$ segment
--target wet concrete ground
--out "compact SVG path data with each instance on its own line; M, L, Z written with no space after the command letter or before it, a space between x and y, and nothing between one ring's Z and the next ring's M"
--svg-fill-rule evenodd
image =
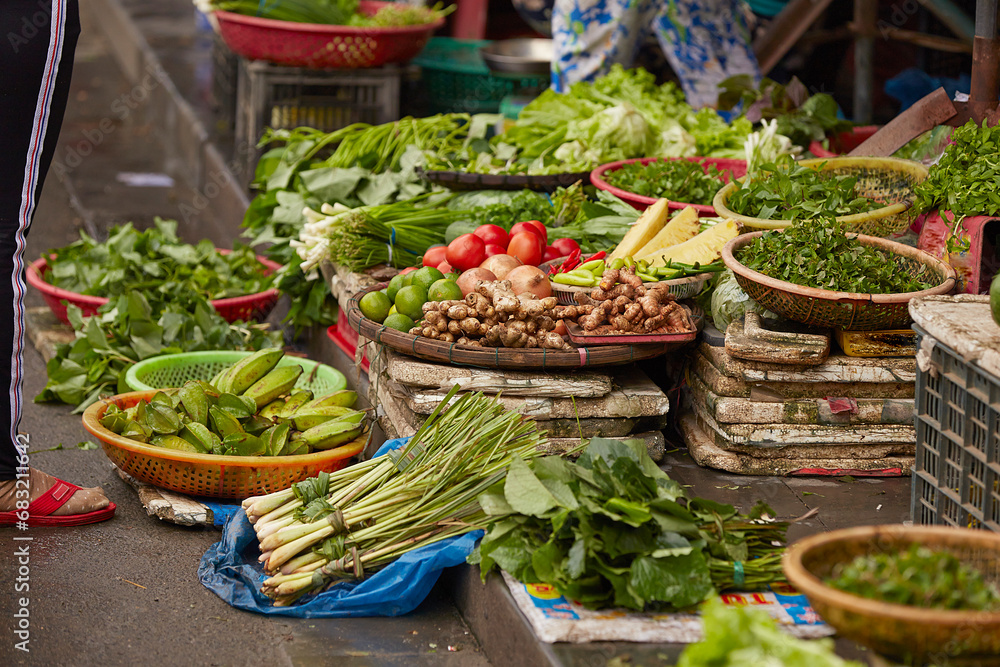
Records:
M72 529L30 529L30 654L15 651L11 632L0 633L0 664L90 665L147 664L178 665L487 665L603 665L615 658L628 664L667 664L681 647L616 643L540 646L492 600L466 622L450 597L456 574L447 576L415 614L393 619L311 620L268 618L232 609L200 585L195 577L201 553L219 537L217 531L180 528L146 516L132 491L115 475L101 450L81 451L75 445L89 437L67 406L27 404L22 429L31 436L33 465L78 484L102 486L120 509L112 522ZM145 226L157 215L181 219L181 234L192 243L211 222L181 208L199 194L178 175L162 131L140 97L147 97L125 75L113 54L116 46L90 19L79 47L70 104L53 172L49 176L28 243L29 258L74 240L81 228L99 236L111 225L131 220ZM696 494L749 508L758 498L768 501L784 519L818 508L820 514L791 528L790 538L852 525L899 522L908 519L910 479L859 479L852 483L820 478L750 478L698 468L681 449L668 455L664 468ZM121 0L163 60L164 66L207 127L211 127L211 97L204 96L204 48L192 38L194 19L188 0L171 0L153 4ZM45 368L39 353L29 348L25 356L28 373L24 393L29 400L45 386ZM15 582L14 530L2 530L0 544L0 582ZM175 173L172 187L130 187L118 177L125 172ZM0 617L12 619L14 583L0 597ZM115 100L134 100L136 107L123 114ZM41 305L40 297L31 291L29 305ZM859 655L842 642L841 653ZM470 633L470 624L480 632L480 642ZM40 451L62 444L62 451Z

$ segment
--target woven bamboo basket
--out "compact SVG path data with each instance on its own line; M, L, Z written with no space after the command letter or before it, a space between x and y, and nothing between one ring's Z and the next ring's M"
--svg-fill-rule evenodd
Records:
M798 164L819 169L824 174L858 176L855 189L858 194L872 199L885 205L869 212L837 217L839 221L853 232L874 236L884 237L905 230L911 223L915 214L911 209L915 197L912 187L928 178L928 169L918 162L896 158L854 157L835 157L837 158L801 160ZM713 201L713 206L719 217L736 219L749 229L783 229L791 225L791 220L757 218L739 214L729 208L728 200L744 179L739 179L734 183L729 183L718 192Z
M722 258L727 267L733 271L740 286L752 299L767 309L790 320L818 327L837 327L847 330L865 331L907 328L910 322L908 303L913 298L952 292L955 285L955 271L951 266L927 253L903 244L871 236L855 235L862 244L875 247L896 255L905 270L912 275L923 265L928 265L941 280L935 287L915 292L888 294L870 294L839 292L803 286L773 278L748 268L738 261L733 255L765 232L754 232L741 235L728 242L722 251Z
M790 583L808 598L813 609L843 636L860 643L888 657L903 660L912 659L914 664L956 664L995 665L1000 663L1000 612L974 612L926 609L868 599L830 587L823 581L830 577L836 565L849 562L859 556L878 552L906 550L913 542L937 550L950 552L968 565L980 571L988 582L1000 585L1000 534L979 530L945 527L884 525L855 527L812 536L791 545L783 557L783 569Z
M657 357L687 343L661 343L626 345L607 345L588 347L580 347L573 351L532 348L508 348L472 347L444 342L395 330L364 317L359 306L360 299L367 293L386 287L383 283L358 292L350 299L346 315L350 326L362 336L407 355L431 361L484 368L531 369L545 370L620 365Z

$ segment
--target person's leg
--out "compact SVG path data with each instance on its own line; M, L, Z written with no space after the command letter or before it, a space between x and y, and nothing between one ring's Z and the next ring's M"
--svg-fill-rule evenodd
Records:
M661 9L654 23L655 33L667 58L678 77L685 92L688 103L695 107L715 106L718 95L718 83L735 74L750 74L758 82L761 77L755 56L749 42L749 34L738 6L738 0L659 0Z
M80 31L77 0L4 0L0 5L0 122L5 134L5 159L0 160L0 366L10 369L10 382L5 384L6 406L0 404L0 512L11 511L16 507L18 480L29 480L30 500L38 498L59 482L54 478L33 469L29 474L17 452L18 429L22 408L24 325L24 253L25 239L55 148L68 96L75 46ZM50 512L54 515L77 514L102 509L110 504L98 488L72 492L72 486L62 483L52 503L66 502Z
M552 30L554 53L552 65L552 87L557 92L565 92L574 82L591 80L608 72L615 63L627 67L631 66L643 37L648 34L648 26L656 15L656 3L651 0L555 0L552 16Z

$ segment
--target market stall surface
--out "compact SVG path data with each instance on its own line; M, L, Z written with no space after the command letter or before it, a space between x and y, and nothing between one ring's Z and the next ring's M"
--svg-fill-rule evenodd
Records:
M669 664L682 647L656 644L602 643L548 646L537 641L504 596L499 580L480 588L477 573L467 566L448 573L420 609L406 617L338 620L267 618L232 609L200 585L196 576L199 559L207 547L218 539L218 531L177 527L146 515L133 490L118 478L101 450L78 450L77 443L90 439L67 406L30 404L45 382L44 360L34 348L26 350L25 416L21 427L31 438L31 464L83 486L101 486L119 508L113 521L72 529L35 528L23 533L4 532L8 555L0 560L0 575L13 589L0 598L0 613L12 619L14 598L30 595L30 653L17 652L10 641L0 645L1 664L227 664L464 665L519 664L603 665L615 658L623 664ZM99 30L85 23L68 114L55 161L66 168L50 174L29 240L29 258L74 240L81 226L93 234L128 219L147 225L155 215L183 219L182 234L195 241L200 221L185 217L180 205L196 196L180 182L120 178L122 174L164 174L163 148L140 103L123 118L112 104L123 95L137 96L135 86L125 79ZM744 477L698 468L681 449L666 455L663 468L698 495L735 504L745 511L759 498L768 502L783 519L802 516L815 507L820 513L791 527L789 538L847 526L908 520L910 479ZM13 592L19 566L13 552L24 543L29 545L29 591ZM843 641L838 648L844 655L861 655ZM38 294L30 292L29 305L41 304ZM14 542L13 537L32 537L30 542Z

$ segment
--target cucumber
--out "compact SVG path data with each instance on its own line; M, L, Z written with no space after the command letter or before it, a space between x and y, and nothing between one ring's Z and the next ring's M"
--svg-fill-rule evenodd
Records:
M991 313L994 321L1000 326L1000 273L998 273L991 282L990 291L989 289Z

